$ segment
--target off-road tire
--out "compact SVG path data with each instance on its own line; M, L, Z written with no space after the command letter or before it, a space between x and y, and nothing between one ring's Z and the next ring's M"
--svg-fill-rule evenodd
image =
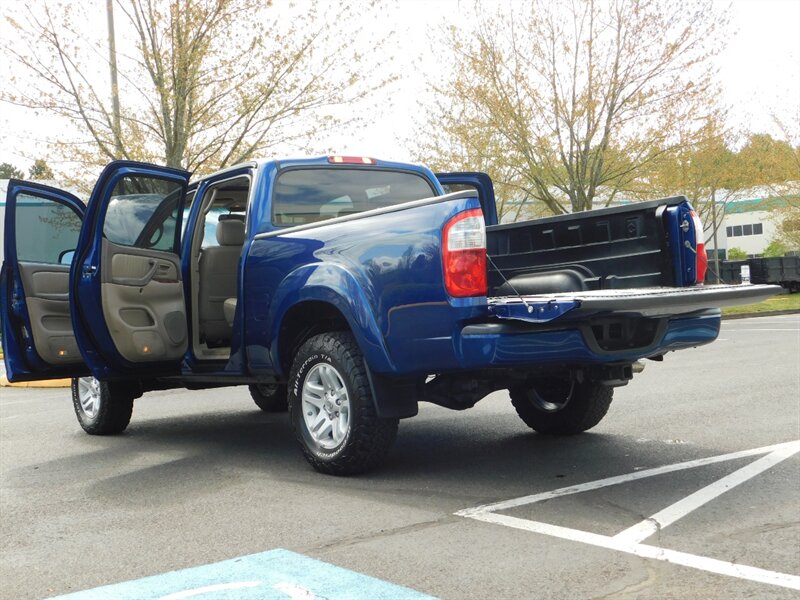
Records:
M254 384L249 386L250 395L257 406L264 412L273 413L285 412L288 410L287 387L285 384Z
M129 423L132 415L134 399L134 393L126 382L105 382L94 380L97 392L97 405L93 410L89 410L81 403L80 390L80 379L87 380L91 378L73 378L71 386L73 405L78 422L84 431L91 435L111 435L118 434L125 430Z
M348 332L332 332L314 336L305 342L295 356L288 383L289 412L296 438L307 461L319 472L334 475L351 475L364 472L375 467L384 460L395 439L398 426L398 419L382 419L377 416L363 356L353 336ZM309 431L303 412L302 392L307 377L316 366L325 363L335 369L346 389L349 403L349 423L343 439L335 448L325 448L316 442Z
M571 390L567 395L567 401L562 407L547 411L541 408L541 398L536 388L542 389L547 383L540 381L517 386L509 390L512 404L525 424L539 433L555 435L570 435L583 432L597 425L604 417L608 411L613 397L613 388L590 382L572 383Z

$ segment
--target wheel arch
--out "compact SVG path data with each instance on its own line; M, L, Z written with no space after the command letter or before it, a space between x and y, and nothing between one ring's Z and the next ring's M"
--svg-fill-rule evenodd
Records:
M294 356L306 341L315 335L336 331L344 331L353 335L364 358L376 412L381 418L405 418L416 415L418 411L418 392L416 379L388 377L376 372L373 361L391 368L389 357L382 345L383 352L375 351L375 346L366 342L360 329L354 328L344 312L333 303L317 300L306 300L293 305L285 314L280 326L277 341L275 364L284 377L288 377ZM374 351L369 356L364 348L370 348Z
M270 344L270 353L273 366L279 377L286 378L295 352L305 340L314 335L330 331L348 331L353 334L370 370L379 373L392 373L396 370L377 322L374 305L365 291L364 286L369 286L369 282L360 282L356 275L340 265L326 263L304 266L286 277L275 293L270 312L271 330L274 334Z
M331 303L317 300L306 300L298 303L289 308L281 320L277 340L277 357L276 363L284 376L288 375L291 367L292 359L305 341L318 334L335 331L347 331L352 332L352 328L341 310Z

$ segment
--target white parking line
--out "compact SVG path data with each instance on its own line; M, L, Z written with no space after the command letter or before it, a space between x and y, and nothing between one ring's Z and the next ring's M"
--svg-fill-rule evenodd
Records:
M795 452L800 451L800 440L779 444L693 460L639 471L623 475L611 477L542 493L462 510L454 514L460 516L469 517L478 512L496 512L563 496L579 493L682 470L765 454L775 451L781 448L794 448Z
M612 537L509 516L492 513L486 513L470 517L477 520L506 526L514 528L627 553L641 557L663 561L709 572L792 589L800 590L800 577L759 568L643 544L633 544L617 541Z
M785 446L730 474L699 490L635 525L614 536L616 540L636 543L640 542L726 492L797 453L800 448Z
M742 328L740 329L725 329L726 333L729 332L745 332L758 331L771 332L782 331L799 333L800 329L773 328Z
M710 572L793 589L800 590L800 576L792 575L643 544L639 543L660 529L673 523L727 491L800 452L800 440L654 468L541 493L458 511L455 515L628 553L638 556L664 561ZM614 536L608 536L500 514L499 511L659 475L763 454L767 455L703 488L657 513L648 519Z

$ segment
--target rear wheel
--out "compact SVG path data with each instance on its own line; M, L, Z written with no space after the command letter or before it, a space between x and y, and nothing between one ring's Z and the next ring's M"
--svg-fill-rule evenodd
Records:
M560 378L541 378L510 389L511 401L521 419L530 427L540 433L560 435L568 435L583 432L597 425L607 413L613 397L613 388L590 382L580 383L570 379Z
M289 380L289 408L295 435L308 462L319 472L337 475L348 475L363 472L376 466L385 458L395 438L398 426L398 419L382 419L377 416L363 358L355 340L349 332L333 332L314 336L304 343L295 357Z
M84 431L92 435L110 435L119 433L125 430L129 423L132 415L134 395L126 386L125 382L102 382L93 377L72 378L71 389L74 409L78 421Z
M254 384L249 386L249 390L252 398L255 403L262 411L269 412L284 412L288 409L287 386L278 384Z

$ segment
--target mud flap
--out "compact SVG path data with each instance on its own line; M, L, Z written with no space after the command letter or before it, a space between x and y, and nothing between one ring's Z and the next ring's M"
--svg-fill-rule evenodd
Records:
M402 378L382 375L374 372L367 365L366 369L373 397L376 413L379 418L405 418L412 417L418 414L418 399L420 395L420 386L423 381L419 378L410 377Z

